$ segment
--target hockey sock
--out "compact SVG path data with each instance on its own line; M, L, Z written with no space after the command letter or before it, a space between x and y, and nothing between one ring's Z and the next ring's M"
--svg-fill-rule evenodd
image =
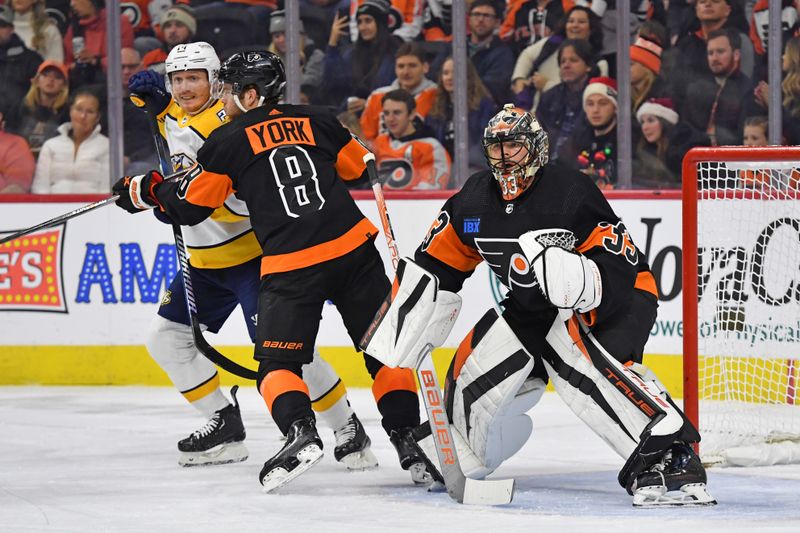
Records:
M210 418L216 412L228 406L230 402L225 398L220 389L220 382L218 373L216 371L211 378L190 389L181 391L181 393L191 405Z
M314 417L307 387L300 376L291 370L278 369L268 372L259 385L259 390L267 405L275 422L281 431L285 435L292 423L299 419L309 416Z
M316 414L318 420L330 428L336 430L346 425L353 411L347 399L347 392L342 380L337 380L336 384L329 390L324 393L320 396L312 399L312 407Z
M416 426L420 423L419 412L419 402L414 374L411 369L391 368L383 366L375 375L372 390L378 409L382 416L382 426L388 435L393 429Z

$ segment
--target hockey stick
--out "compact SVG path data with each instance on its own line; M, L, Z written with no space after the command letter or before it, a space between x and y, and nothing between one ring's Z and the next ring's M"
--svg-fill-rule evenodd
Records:
M427 343L419 355L416 371L434 442L445 486L449 495L459 503L487 505L502 505L510 503L513 497L514 479L494 480L477 480L466 477L461 469L456 450L455 442L445 409L441 391L431 355L433 346ZM374 155L368 152L363 159L367 167L368 175L376 201L392 261L393 269L397 269L400 257L377 172Z
M58 216L29 228L18 231L0 239L0 245L1 245L40 230L56 226L68 220L109 204L117 201L118 195L115 195L81 207L62 215ZM186 172L185 170L170 174L165 176L165 180L170 180L182 177Z
M205 340L197 315L197 309L189 267L188 257L180 225L173 222L171 225L182 276L194 343L199 352L214 364L234 375L247 379L257 380L257 372L241 365L231 360L219 352ZM169 155L163 144L157 123L157 114L147 100L135 94L130 94L131 103L145 109L149 116L148 123L159 160L162 172L166 172L169 159Z

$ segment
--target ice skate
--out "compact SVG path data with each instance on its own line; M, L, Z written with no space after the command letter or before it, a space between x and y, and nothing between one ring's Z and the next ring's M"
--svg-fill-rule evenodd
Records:
M706 488L706 472L695 452L687 445L683 443L675 443L665 452L660 461L655 464L635 477L629 489L633 496L633 506L638 507L707 505L713 505L717 502L708 492Z
M246 436L236 395L239 386L234 386L231 391L232 404L216 412L206 424L186 438L178 442L178 448L181 453L179 464L185 467L225 464L245 461L248 457L248 451L243 442Z
M413 482L418 485L429 486L435 481L439 481L443 482L439 473L433 466L417 444L412 434L412 428L400 428L391 431L389 436L390 440L397 452L401 467L405 470L409 471Z
M348 470L364 470L378 468L378 461L371 449L370 450L371 442L355 412L348 419L347 423L334 431L336 439L336 446L334 450L334 456L337 461L343 463Z
M259 478L265 493L271 492L286 484L319 462L323 456L323 445L315 427L315 421L313 417L307 417L295 421L288 430L286 442L281 450L265 463L260 473Z

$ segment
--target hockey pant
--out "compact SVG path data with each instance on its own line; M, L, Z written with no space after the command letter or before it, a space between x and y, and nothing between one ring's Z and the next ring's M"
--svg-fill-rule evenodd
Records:
M190 403L208 417L230 404L219 389L219 376L215 365L199 352L195 348L190 327L156 315L151 324L146 341L147 349L153 358L168 375L172 382ZM345 387L331 366L314 350L313 361L303 367L303 375L318 418L331 429L337 429L346 424L352 411L347 400Z

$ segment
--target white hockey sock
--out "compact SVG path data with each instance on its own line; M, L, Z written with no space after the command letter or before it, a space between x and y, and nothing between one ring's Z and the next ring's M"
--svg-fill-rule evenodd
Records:
M347 400L347 392L345 386L331 366L320 355L315 349L313 361L303 367L303 378L309 389L309 395L312 401L312 407L316 413L318 420L331 429L335 430L345 425L353 412Z
M157 315L151 323L146 340L147 349L151 356L167 374L176 387L192 405L209 418L215 412L230 404L219 389L219 377L215 366L195 349L191 330L188 326L171 321Z

